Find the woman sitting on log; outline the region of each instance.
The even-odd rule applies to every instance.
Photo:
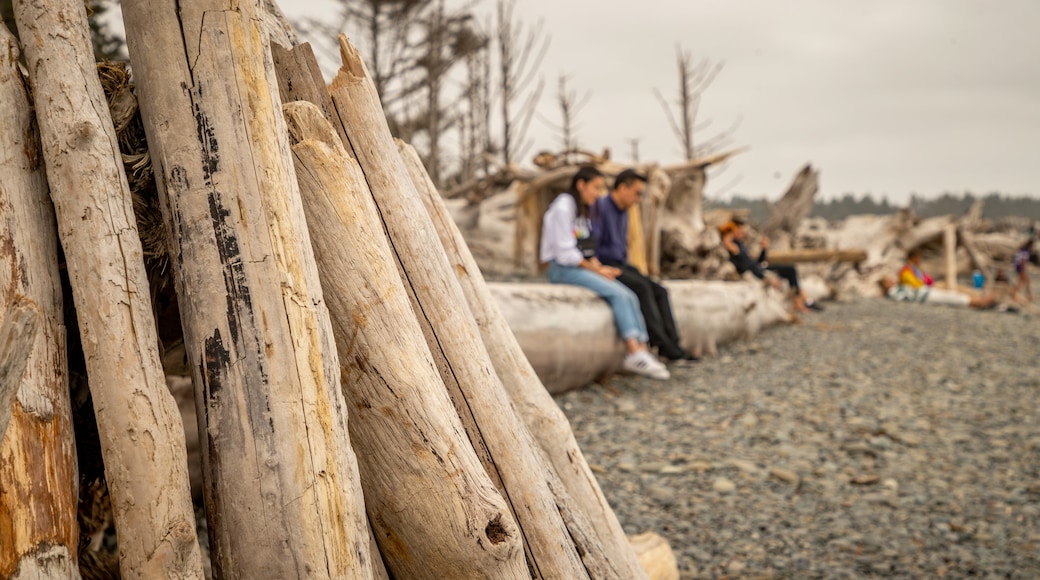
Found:
[[[818,305],[804,293],[800,286],[796,268],[791,265],[774,265],[767,262],[767,253],[769,245],[769,239],[764,236],[760,239],[760,252],[757,260],[752,258],[743,244],[746,234],[746,224],[735,219],[721,226],[719,230],[722,238],[722,242],[728,253],[731,262],[735,267],[738,273],[742,275],[749,271],[757,278],[764,279],[766,270],[772,272],[782,279],[787,281],[794,295],[793,300],[794,311],[806,313],[812,310],[822,310],[822,307]]]
[[[621,366],[624,370],[658,380],[667,380],[670,375],[665,365],[654,357],[647,348],[648,335],[636,294],[615,279],[621,274],[619,269],[601,264],[595,256],[596,243],[591,231],[590,213],[597,198],[605,194],[607,190],[604,176],[597,168],[587,166],[580,169],[573,177],[569,191],[558,195],[550,205],[543,218],[540,252],[540,262],[548,264],[548,278],[551,283],[576,285],[590,289],[609,303],[613,313],[619,334],[624,342],[627,353]]]

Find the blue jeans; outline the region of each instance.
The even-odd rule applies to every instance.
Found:
[[[576,285],[589,289],[608,302],[613,312],[618,332],[623,340],[635,339],[644,344],[649,339],[636,294],[616,280],[610,280],[585,268],[570,266],[562,266],[552,260],[548,270],[548,278],[551,283]]]

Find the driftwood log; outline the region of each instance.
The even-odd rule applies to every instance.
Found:
[[[189,487],[183,431],[173,398],[167,390],[158,352],[156,327],[149,298],[148,283],[129,190],[109,110],[95,68],[84,3],[73,0],[27,0],[15,2],[14,10],[28,63],[47,174],[71,282],[116,524],[129,532],[119,542],[121,574],[132,577],[201,578],[202,566]]]
[[[368,512],[386,563],[396,577],[521,577],[525,569],[518,528],[474,453],[438,373],[395,266],[396,261],[364,174],[344,149],[325,118],[312,103],[286,104],[312,240],[328,298],[341,358],[343,389],[352,410],[352,439],[359,453]]]
[[[535,374],[496,304],[466,244],[414,148],[399,142],[399,148],[412,180],[429,214],[448,259],[450,270],[454,272],[497,375],[527,428],[513,427],[527,439],[532,433],[551,464],[542,468],[550,470],[557,503],[572,538],[582,553],[591,576],[595,578],[640,578],[643,573],[625,539],[623,529],[604,498],[574,438],[568,422]],[[509,408],[510,402],[499,403]]]
[[[549,391],[556,393],[583,386],[618,369],[623,354],[623,346],[616,333],[613,317],[607,304],[590,291],[576,286],[541,284],[490,283],[489,288],[531,364]],[[764,288],[758,281],[733,282],[684,280],[664,281],[669,292],[683,347],[699,354],[714,354],[718,344],[756,335],[763,327],[791,320],[782,295]]]
[[[205,434],[206,506],[214,568],[219,575],[242,578],[371,576],[372,572],[368,529],[355,457],[349,443],[348,426],[331,323],[323,299],[306,225],[265,35],[263,13],[257,2],[236,3],[218,12],[205,1],[133,0],[122,5],[144,124],[164,204],[188,361],[193,374],[201,432]]]
[[[595,544],[586,544],[585,536],[565,526],[559,515],[562,510],[551,493],[549,475],[529,434],[511,409],[509,400],[493,368],[474,321],[426,211],[392,141],[375,90],[355,49],[341,36],[341,54],[344,64],[330,90],[349,140],[370,185],[385,226],[395,248],[401,271],[411,296],[414,309],[449,393],[487,470],[498,483],[520,527],[531,573],[538,577],[613,577],[608,566],[611,555]]]
[[[77,505],[76,456],[70,408],[63,303],[58,270],[58,247],[54,209],[49,197],[39,139],[26,85],[19,68],[20,52],[13,36],[0,22],[0,248],[0,316],[5,331],[0,339],[0,490],[0,568],[0,578],[77,578]]]

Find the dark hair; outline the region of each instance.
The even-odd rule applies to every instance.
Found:
[[[633,169],[626,169],[618,174],[615,179],[614,184],[615,189],[622,186],[628,186],[638,181],[639,182],[647,183],[648,181],[647,177],[637,172]]]
[[[918,248],[914,248],[909,250],[907,254],[907,259],[910,260],[910,259],[922,257],[922,251]]]
[[[578,190],[578,186],[579,182],[588,182],[598,178],[604,177],[603,173],[594,166],[589,165],[581,167],[572,179],[568,192],[575,200],[578,210],[577,212],[579,216],[587,216],[589,212],[589,207],[584,203]]]

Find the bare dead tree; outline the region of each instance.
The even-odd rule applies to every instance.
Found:
[[[679,85],[675,102],[670,104],[661,92],[655,88],[654,92],[666,114],[676,139],[679,141],[684,159],[693,160],[697,153],[694,136],[697,130],[703,128],[697,126],[697,118],[701,97],[714,80],[723,67],[723,63],[713,63],[705,57],[695,64],[691,53],[677,46],[678,81]]]
[[[499,62],[499,94],[502,120],[501,149],[502,158],[507,165],[522,154],[527,131],[545,83],[540,78],[534,88],[530,88],[548,48],[550,37],[541,33],[541,27],[526,27],[514,16],[515,0],[498,0],[496,5],[497,25],[496,36]]]
[[[467,75],[465,90],[465,109],[460,130],[460,162],[459,182],[466,182],[475,178],[479,167],[487,174],[488,167],[484,154],[490,150],[489,124],[491,112],[490,55],[488,48],[488,38],[483,35],[483,48],[466,55],[465,62]]]

